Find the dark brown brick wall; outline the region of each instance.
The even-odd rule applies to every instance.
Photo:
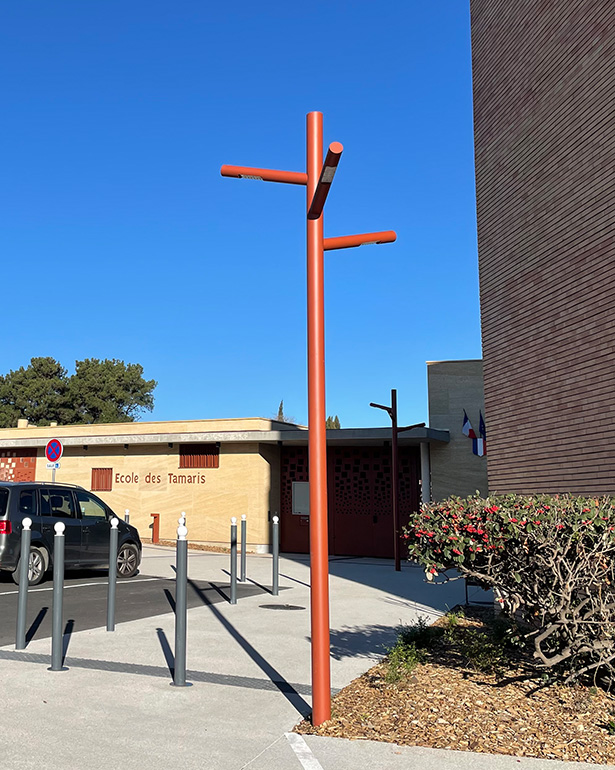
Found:
[[[490,491],[615,493],[615,2],[611,0],[471,0],[478,230],[489,483]]]

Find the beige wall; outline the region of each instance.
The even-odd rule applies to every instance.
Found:
[[[478,437],[479,409],[483,414],[488,432],[487,418],[484,409],[483,368],[481,360],[427,362],[429,402],[429,427],[448,430],[450,434],[450,443],[441,445],[433,443],[430,448],[432,500],[440,500],[453,495],[466,496],[478,491],[482,494],[487,495],[487,458],[474,455],[472,451],[472,441],[461,432],[464,408]]]
[[[220,448],[219,468],[179,469],[179,445],[151,444],[120,446],[65,447],[60,469],[56,473],[56,481],[77,484],[91,490],[92,468],[113,468],[113,488],[111,492],[95,491],[122,518],[127,507],[130,512],[130,523],[137,527],[143,540],[151,538],[152,513],[160,513],[160,538],[173,539],[176,535],[177,520],[182,511],[186,512],[190,541],[229,545],[230,517],[246,514],[248,543],[254,549],[265,550],[269,543],[268,515],[272,494],[279,496],[279,452],[278,447],[247,443],[223,443]],[[39,449],[36,470],[36,481],[51,480],[51,470],[47,469],[43,450]],[[277,469],[272,482],[272,468]]]

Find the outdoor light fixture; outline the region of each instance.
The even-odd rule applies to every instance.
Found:
[[[323,120],[321,112],[310,112],[307,116],[307,154],[306,173],[225,165],[221,166],[221,176],[256,179],[266,181],[305,185],[307,194],[307,305],[308,349],[308,443],[310,510],[310,582],[312,670],[312,722],[316,726],[330,719],[331,712],[328,555],[326,447],[324,312],[324,251],[361,245],[368,242],[387,243],[395,240],[395,234],[391,231],[324,239],[322,212],[343,148],[339,142],[332,142],[323,164]]]
[[[393,519],[394,554],[395,571],[401,571],[400,545],[401,531],[401,520],[399,508],[399,472],[398,449],[398,433],[420,427],[425,427],[425,422],[403,427],[397,427],[397,393],[396,389],[391,389],[391,406],[383,405],[371,402],[370,407],[378,408],[387,412],[392,422],[392,440],[391,444],[392,454],[392,497]]]

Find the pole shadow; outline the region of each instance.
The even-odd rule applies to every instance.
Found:
[[[75,623],[74,619],[69,619],[66,624],[63,635],[62,644],[62,667],[64,665],[70,641],[70,638],[74,629],[74,625]]]
[[[287,680],[269,663],[225,617],[215,605],[209,602],[205,593],[188,577],[188,584],[201,600],[211,611],[219,622],[258,666],[269,679],[299,713],[304,718],[311,714],[312,708]],[[210,582],[209,585],[220,594],[225,595],[214,583]]]
[[[172,610],[175,614],[176,610],[176,605],[175,600],[173,596],[169,590],[165,588],[164,591],[165,596]]]
[[[26,634],[26,645],[33,639],[36,632],[40,626],[49,609],[48,607],[42,607],[41,609],[32,623]]]
[[[268,593],[273,595],[273,590],[259,583],[251,578],[246,576],[246,580],[243,582],[244,586],[248,582],[260,588],[264,593]],[[225,569],[221,569],[222,573],[228,575],[230,578],[230,572]],[[238,584],[243,581],[238,580]]]
[[[174,656],[164,630],[159,627],[156,631],[165,659],[168,668],[172,679],[174,679],[175,663]]]

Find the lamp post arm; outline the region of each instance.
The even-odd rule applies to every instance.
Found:
[[[358,247],[364,245],[390,243],[394,242],[398,235],[393,231],[382,231],[378,232],[328,238],[324,239],[324,251],[346,248]]]
[[[307,173],[249,167],[227,165],[223,165],[220,170],[221,175],[225,177],[249,179],[272,182],[277,182],[300,185],[307,185]]]

